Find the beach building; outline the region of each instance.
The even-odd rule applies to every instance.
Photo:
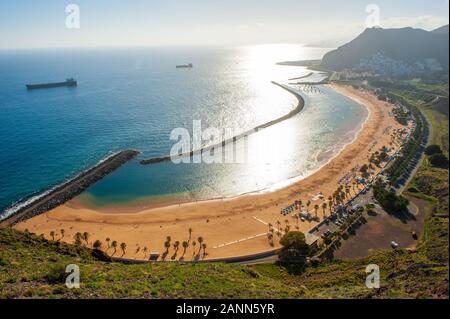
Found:
[[[310,233],[306,233],[305,236],[305,241],[310,247],[313,251],[317,249],[318,249],[318,245],[319,237],[315,235]]]

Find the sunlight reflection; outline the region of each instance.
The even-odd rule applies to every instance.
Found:
[[[243,51],[241,63],[248,76],[248,89],[261,94],[253,94],[258,97],[264,96],[264,101],[255,98],[251,107],[256,118],[274,119],[275,110],[283,110],[282,115],[287,113],[297,106],[298,101],[292,94],[273,85],[271,81],[287,82],[289,78],[305,75],[308,71],[301,67],[292,67],[277,65],[278,62],[297,60],[304,55],[302,46],[289,44],[268,44],[243,47],[240,49]],[[245,174],[253,176],[262,185],[285,177],[294,161],[298,159],[297,148],[309,148],[304,145],[305,141],[298,133],[299,127],[297,127],[298,122],[288,120],[259,132],[249,137],[246,151],[248,155],[247,162],[238,170],[234,170],[232,174]],[[243,144],[237,147],[242,148]]]

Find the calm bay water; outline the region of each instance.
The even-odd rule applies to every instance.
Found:
[[[164,163],[143,167],[137,162],[143,158],[168,154],[174,142],[169,139],[170,133],[176,126],[191,129],[193,120],[201,120],[203,127],[231,128],[242,132],[288,113],[296,106],[298,100],[292,95],[269,82],[273,80],[283,82],[310,72],[302,68],[275,65],[279,61],[320,58],[327,50],[290,45],[268,45],[230,48],[159,48],[135,49],[2,51],[0,58],[0,211],[23,199],[48,189],[84,170],[115,151],[132,148],[142,151],[142,155],[91,187],[79,199],[90,205],[103,206],[134,202],[144,206],[153,204],[175,194],[179,201],[236,195],[278,185],[293,177],[306,176],[321,165],[354,137],[355,131],[367,114],[363,107],[328,88],[321,88],[321,92],[303,92],[307,106],[299,115],[253,135],[249,138],[250,160],[244,164],[180,164]],[[29,91],[24,88],[26,83],[61,81],[72,76],[79,81],[79,87]],[[175,64],[194,63],[194,69],[175,69]]]

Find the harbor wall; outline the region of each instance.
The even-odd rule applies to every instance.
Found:
[[[2,225],[13,226],[18,223],[53,209],[61,205],[82,193],[87,188],[111,173],[124,164],[137,156],[139,152],[135,150],[124,150],[108,157],[93,167],[83,172],[72,179],[50,190],[40,197],[33,201],[20,203],[8,210],[14,210],[15,206],[17,209],[7,216],[1,222]]]
[[[174,156],[168,155],[160,157],[156,157],[148,159],[141,160],[139,164],[148,165],[168,161],[172,159],[181,159],[189,156],[190,157],[204,153],[202,152],[207,152],[216,147],[224,146],[230,142],[234,142],[246,136],[248,136],[258,131],[269,127],[286,120],[301,112],[303,110],[305,103],[304,99],[301,94],[297,92],[291,88],[285,85],[272,81],[272,84],[276,85],[284,89],[292,94],[297,98],[298,102],[297,106],[291,111],[285,115],[281,117],[276,119],[257,126],[239,135],[226,139],[219,143],[212,145],[207,146],[198,150],[194,150],[190,152],[185,153]]]

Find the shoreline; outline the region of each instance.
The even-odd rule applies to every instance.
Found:
[[[174,240],[191,240],[188,230],[193,229],[193,237],[202,236],[208,245],[206,260],[257,253],[279,247],[277,235],[271,245],[265,235],[268,231],[268,225],[288,225],[305,233],[316,226],[317,222],[302,222],[290,216],[280,216],[280,210],[298,200],[305,202],[311,199],[312,207],[324,203],[316,195],[322,192],[327,199],[350,173],[356,173],[355,168],[367,162],[374,146],[378,143],[377,148],[393,142],[388,129],[401,127],[389,113],[393,105],[378,100],[372,93],[332,84],[330,86],[347,96],[357,100],[368,109],[369,113],[353,141],[349,142],[341,151],[315,173],[301,180],[275,191],[241,196],[227,200],[220,199],[169,206],[129,213],[122,212],[106,213],[83,207],[71,207],[70,202],[17,225],[16,229],[27,230],[49,237],[49,232],[65,228],[66,237],[61,239],[71,243],[75,232],[89,232],[92,238],[104,241],[106,237],[127,243],[131,250],[125,254],[124,258],[146,259],[141,250],[134,251],[134,247],[140,248],[149,245],[151,251],[164,251],[164,238],[170,234]],[[328,210],[320,208],[317,212],[318,216],[327,216]],[[186,255],[193,256],[191,246]],[[393,151],[399,146],[392,145]],[[308,208],[313,213],[314,209]]]
[[[137,156],[140,152],[133,150],[125,150],[113,154],[100,161],[94,166],[84,171],[72,178],[54,187],[49,190],[17,204],[2,213],[7,213],[11,210],[10,214],[0,221],[0,224],[4,225],[13,226],[18,223],[46,212],[67,202],[80,194],[89,187],[124,164]]]
[[[181,207],[186,205],[221,201],[236,200],[244,196],[257,196],[281,190],[305,179],[315,174],[331,162],[344,151],[346,147],[352,144],[357,139],[360,132],[364,127],[370,116],[371,112],[360,100],[350,98],[362,106],[367,113],[363,120],[358,123],[358,128],[352,131],[352,139],[342,144],[338,151],[335,152],[315,168],[310,171],[305,175],[296,175],[289,177],[284,180],[260,189],[252,190],[227,196],[221,196],[200,198],[196,200],[188,199],[184,200],[180,200],[176,193],[152,196],[146,198],[151,198],[157,201],[162,200],[158,203],[146,204],[138,200],[121,204],[116,204],[113,206],[103,206],[87,205],[82,202],[75,199],[72,203],[71,207],[76,208],[89,208],[104,213],[113,213],[119,211],[122,213],[135,213],[144,210],[162,208]],[[333,88],[331,84],[324,85]],[[165,200],[160,199],[165,198]]]

